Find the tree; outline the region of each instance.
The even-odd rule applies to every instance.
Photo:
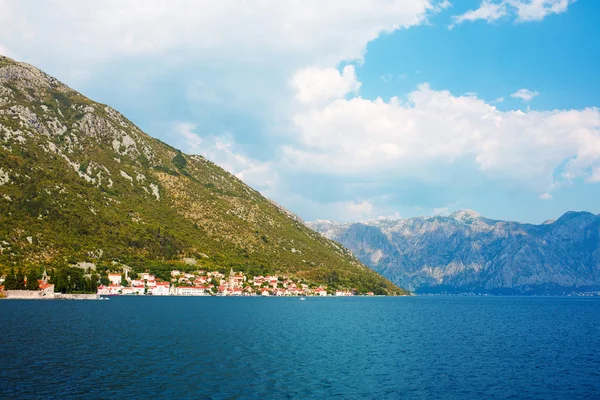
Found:
[[[15,290],[25,290],[25,277],[21,269],[19,269],[16,275],[16,285]]]
[[[95,274],[89,279],[85,277],[82,270],[78,268],[65,267],[59,269],[54,273],[55,279],[52,280],[55,282],[55,290],[62,293],[96,293],[98,279]]]
[[[33,271],[28,274],[27,279],[26,289],[29,290],[39,290],[39,285],[35,275],[33,272]]]
[[[17,285],[14,269],[11,268],[10,272],[6,277],[4,284],[5,288],[5,290],[15,290]]]
[[[99,278],[97,274],[92,274],[90,280],[90,291],[94,292],[95,290],[96,292],[99,285]]]
[[[172,162],[177,168],[181,170],[185,168],[187,164],[187,161],[180,150],[177,153],[172,160]]]

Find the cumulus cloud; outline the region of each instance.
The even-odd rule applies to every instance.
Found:
[[[553,199],[553,196],[549,193],[546,192],[539,196],[540,199],[543,200],[548,200]]]
[[[533,91],[526,89],[519,89],[518,91],[512,94],[511,95],[512,98],[518,98],[523,100],[524,101],[530,101],[535,97],[539,95],[539,92]]]
[[[171,124],[169,142],[184,151],[205,156],[290,209],[311,209],[339,220],[366,219],[393,212],[372,199],[358,196],[320,203],[287,192],[281,187],[286,171],[308,171],[332,177],[370,174],[376,179],[379,172],[400,177],[427,174],[434,177],[442,169],[467,159],[488,177],[501,177],[525,183],[551,181],[553,174],[569,179],[583,177],[588,182],[600,181],[597,109],[544,111],[500,111],[474,94],[459,96],[422,85],[404,98],[367,100],[359,96],[361,85],[351,64],[339,70],[338,65],[362,59],[368,43],[383,34],[425,23],[428,17],[451,5],[447,0],[357,0],[350,3],[344,0],[289,2],[285,1],[151,0],[107,0],[99,2],[16,0],[0,0],[0,53],[18,49],[20,60],[34,63],[70,83],[70,77],[98,86],[97,71],[105,66],[112,68],[103,79],[129,81],[135,79],[139,87],[158,76],[179,77],[174,71],[188,73],[181,97],[226,109],[232,103],[255,119],[257,110],[248,111],[248,103],[263,111],[282,125],[272,129],[289,132],[289,114],[297,137],[285,137],[290,143],[279,148],[279,155],[266,161],[251,157],[236,143],[232,135],[204,132],[198,124],[183,122]],[[521,21],[540,19],[552,13],[565,12],[570,0],[487,1],[467,15],[456,17],[455,23],[482,19],[490,22],[511,15]],[[156,100],[158,110],[166,104]]]
[[[261,135],[286,129],[284,120],[299,102],[292,94],[290,80],[296,72],[313,67],[334,69],[342,63],[362,60],[368,43],[384,34],[426,23],[428,18],[448,6],[447,0],[355,0],[350,3],[344,0],[319,1],[235,0],[230,1],[210,0],[104,0],[100,2],[85,2],[69,0],[0,0],[0,39],[4,47],[19,51],[19,60],[32,63],[84,93],[92,93],[103,85],[102,93],[121,91],[121,102],[137,105],[142,103],[147,112],[162,118],[161,111],[173,105],[160,98],[162,88],[156,82],[169,82],[169,92],[177,92],[177,98],[203,104],[196,107],[178,107],[177,118],[192,120],[196,117],[218,119],[200,111],[213,107],[222,117],[224,110],[236,117],[242,116],[261,126]],[[341,71],[343,79],[351,79],[352,73]],[[163,125],[168,121],[162,120],[152,125]],[[180,80],[189,82],[187,86],[180,85]],[[132,96],[125,102],[122,96]]]
[[[541,20],[549,15],[562,13],[566,11],[569,5],[575,2],[575,0],[503,0],[499,1],[489,0],[482,0],[479,7],[459,15],[453,17],[453,24],[448,27],[451,29],[456,25],[469,21],[483,20],[489,23],[509,15],[516,17],[516,22],[521,22]]]
[[[588,108],[581,110],[526,111],[503,111],[475,96],[454,96],[448,91],[432,89],[428,84],[422,84],[403,100],[398,98],[369,100],[358,97],[334,100],[327,105],[296,114],[294,120],[300,139],[299,144],[284,147],[284,162],[293,167],[316,172],[326,170],[330,173],[345,176],[388,174],[407,176],[426,173],[435,175],[434,169],[462,162],[472,163],[490,179],[500,178],[528,184],[549,186],[553,184],[555,172],[582,177],[590,176],[590,168],[600,167],[600,109]]]
[[[335,68],[320,68],[310,67],[304,68],[296,72],[292,79],[292,85],[296,92],[296,96],[299,101],[303,103],[320,103],[335,99],[343,98],[350,93],[357,93],[361,85],[357,80],[354,66],[346,65],[341,72]]]
[[[265,54],[275,53],[301,57],[307,65],[318,61],[334,64],[341,60],[361,59],[367,43],[382,33],[421,24],[426,20],[428,14],[440,11],[448,3],[435,0],[354,0],[351,7],[343,0],[320,1],[310,0],[299,2],[268,0],[264,1],[176,0],[109,0],[89,3],[67,0],[44,1],[30,0],[4,0],[0,5],[0,35],[7,46],[22,49],[26,55],[38,50],[47,56],[57,52],[56,57],[69,57],[70,61],[87,62],[133,55],[168,55],[174,49],[189,50],[192,57],[210,59],[217,55],[229,57],[236,60],[261,60]]]

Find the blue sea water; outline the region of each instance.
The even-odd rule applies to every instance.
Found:
[[[85,399],[136,398],[289,399],[334,398],[347,399],[600,399],[600,299],[586,298],[444,297],[356,298],[250,298],[117,297],[107,301],[0,301],[0,398],[17,399],[81,398]]]

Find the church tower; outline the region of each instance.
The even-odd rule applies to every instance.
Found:
[[[48,277],[47,272],[45,267],[42,275],[42,280],[44,284],[45,284],[49,283],[46,281],[48,281]]]
[[[228,285],[230,289],[233,289],[235,285],[234,284],[234,272],[232,267],[230,271],[230,272]]]

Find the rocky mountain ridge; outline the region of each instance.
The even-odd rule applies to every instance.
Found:
[[[550,220],[538,225],[488,219],[471,210],[462,210],[447,216],[421,217],[393,220],[379,220],[360,223],[340,224],[329,221],[314,221],[306,224],[328,238],[339,242],[349,249],[366,264],[392,281],[418,293],[463,293],[468,292],[506,294],[550,294],[600,290],[600,216],[587,212],[568,212],[555,221]]]

